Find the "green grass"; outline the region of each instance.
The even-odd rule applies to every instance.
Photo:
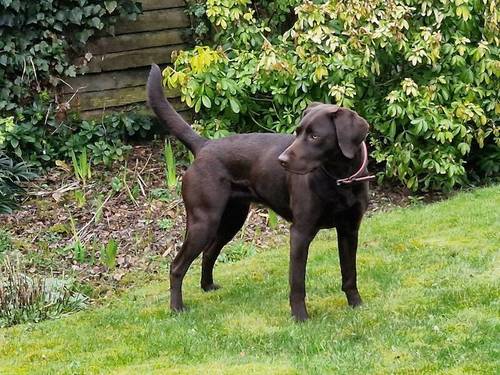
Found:
[[[334,231],[324,232],[312,245],[308,267],[308,302],[311,318],[306,324],[296,324],[290,319],[287,298],[288,255],[286,247],[256,255],[231,264],[221,264],[216,269],[216,278],[224,288],[208,295],[199,289],[199,263],[191,269],[185,283],[185,300],[191,309],[187,314],[173,315],[169,314],[166,277],[145,287],[133,289],[113,299],[106,305],[58,320],[0,330],[0,373],[107,374],[259,374],[394,373],[493,374],[499,372],[500,312],[499,216],[500,190],[498,186],[461,194],[445,202],[377,215],[364,221],[359,252],[359,286],[366,305],[358,310],[349,309],[340,288],[340,278]]]

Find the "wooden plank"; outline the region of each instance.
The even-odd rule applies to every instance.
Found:
[[[147,11],[140,15],[138,17],[136,21],[132,21],[124,19],[120,20],[115,26],[115,35],[140,32],[177,28],[190,27],[190,20],[187,14],[185,13],[184,8],[174,8],[171,9]]]
[[[183,0],[139,0],[141,1],[143,10],[151,10],[164,9],[178,7],[185,7],[186,5],[185,1]]]
[[[87,92],[77,93],[75,97],[70,103],[72,107],[77,106],[81,111],[127,105],[146,101],[146,85],[143,86],[131,87],[95,92]],[[166,89],[164,90],[166,98],[178,98],[181,94],[176,90]],[[68,101],[70,94],[66,94],[63,98]]]
[[[147,105],[145,102],[143,103],[138,103],[131,108],[130,106],[113,107],[111,108],[95,110],[86,111],[82,111],[79,113],[81,118],[86,119],[93,119],[100,118],[104,115],[110,114],[112,112],[128,112],[132,111],[137,114],[146,115],[153,117],[155,116],[151,109]],[[184,103],[173,101],[172,104],[177,111],[188,123],[192,123],[193,119],[193,111],[185,107]]]
[[[81,93],[86,92],[100,91],[127,87],[131,87],[144,85],[147,80],[149,69],[149,68],[143,68],[130,70],[107,72],[94,74],[82,75],[72,78],[65,79],[65,82],[69,84],[71,88],[63,83],[60,87],[61,92],[65,94],[77,91]]]
[[[85,46],[85,51],[89,52],[95,55],[141,49],[179,44],[191,42],[191,29],[169,29],[150,32],[118,35],[114,37],[102,37],[92,41]]]
[[[86,73],[95,73],[107,71],[123,70],[124,69],[148,66],[153,63],[162,64],[166,64],[171,62],[171,52],[179,50],[186,49],[188,45],[172,45],[174,46],[157,47],[137,50],[113,53],[93,56],[85,69]],[[79,58],[74,65],[81,65],[82,58]]]

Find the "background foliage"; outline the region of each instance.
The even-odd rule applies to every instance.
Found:
[[[33,162],[39,165],[61,158],[68,157],[70,150],[77,151],[86,146],[116,150],[121,147],[121,139],[126,135],[135,134],[139,129],[139,123],[133,118],[116,117],[99,121],[81,121],[77,118],[65,116],[69,105],[56,95],[55,87],[65,83],[59,78],[75,76],[77,68],[70,63],[71,59],[91,36],[100,32],[113,32],[112,26],[118,18],[126,16],[133,18],[141,11],[140,4],[132,0],[42,0],[38,1],[0,0],[0,150],[11,157]],[[149,128],[149,122],[145,122],[145,128]],[[106,143],[96,145],[98,141]]]
[[[497,0],[451,0],[327,1],[301,2],[294,0],[266,1],[234,0],[208,0],[196,9],[201,22],[207,19],[214,36],[212,45],[198,47],[180,54],[173,68],[167,68],[164,74],[166,84],[171,87],[179,87],[187,104],[202,114],[198,126],[206,135],[216,138],[234,132],[264,129],[279,132],[292,132],[304,108],[313,100],[336,103],[356,110],[372,124],[371,139],[372,155],[383,167],[385,177],[398,179],[412,189],[449,189],[458,184],[465,184],[471,176],[497,174],[500,161],[498,116],[500,112],[499,16]]]

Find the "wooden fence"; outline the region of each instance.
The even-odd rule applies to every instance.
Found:
[[[86,65],[87,73],[65,80],[68,85],[62,85],[62,92],[66,100],[72,98],[70,102],[71,110],[79,111],[82,117],[93,117],[99,115],[104,111],[121,110],[131,105],[144,104],[146,99],[145,86],[151,62],[163,65],[170,63],[172,51],[188,48],[191,42],[190,27],[190,20],[185,11],[185,0],[141,0],[144,12],[138,17],[136,21],[122,20],[115,25],[115,36],[108,36],[95,38],[86,45],[85,54],[76,61],[76,65]],[[165,90],[166,95],[178,111],[186,111],[187,107],[180,101],[178,92],[170,90]]]

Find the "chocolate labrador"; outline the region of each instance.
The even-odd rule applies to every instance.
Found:
[[[207,140],[196,134],[164,97],[161,72],[157,65],[153,65],[148,79],[147,88],[149,104],[166,129],[183,143],[196,157],[183,176],[182,194],[187,214],[187,227],[184,244],[170,266],[171,310],[183,311],[182,286],[183,279],[192,262],[203,252],[201,286],[206,292],[218,288],[213,279],[214,264],[221,250],[235,235],[245,222],[251,201],[264,204],[292,223],[290,233],[289,300],[293,317],[300,322],[308,318],[305,301],[305,276],[309,245],[320,229],[336,227],[342,278],[342,289],[346,295],[348,304],[354,307],[362,303],[356,280],[356,255],[360,223],[368,204],[368,180],[373,176],[367,176],[367,150],[364,142],[369,126],[355,111],[329,104],[311,103],[305,111],[296,132],[296,136],[280,134],[239,134],[216,140]]]

